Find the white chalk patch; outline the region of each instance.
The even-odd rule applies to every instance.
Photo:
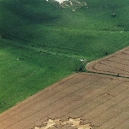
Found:
[[[50,3],[57,2],[58,2],[61,7],[64,8],[72,8],[72,11],[75,11],[76,8],[80,8],[84,6],[87,6],[87,3],[85,2],[81,2],[78,0],[45,0]]]
[[[70,1],[68,0],[53,0],[56,1],[61,4],[62,3],[65,1]]]

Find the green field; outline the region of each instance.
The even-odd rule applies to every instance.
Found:
[[[82,67],[82,63],[79,59],[85,59],[89,62],[115,52],[129,45],[129,1],[127,0],[119,0],[115,1],[107,0],[99,1],[101,0],[80,0],[87,2],[88,8],[84,7],[78,9],[74,12],[70,9],[60,8],[62,7],[56,7],[49,3],[44,0],[0,0],[0,67],[0,113],[8,109],[13,106],[17,103],[23,100],[48,86],[69,75],[75,72],[81,71],[85,71],[85,68],[79,69]],[[113,12],[117,15],[112,16]]]

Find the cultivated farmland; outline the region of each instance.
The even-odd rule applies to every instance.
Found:
[[[0,0],[0,81],[0,127],[3,129],[53,129],[57,128],[62,129],[93,129],[91,128],[100,129],[129,129],[129,108],[128,104],[129,100],[129,66],[128,53],[129,47],[112,55],[111,54],[125,47],[129,46],[129,20],[128,13],[129,11],[128,0],[119,0],[115,1],[107,0],[99,1],[101,0],[78,0],[88,4],[88,6],[84,6],[74,9],[59,7],[44,0]],[[101,58],[108,55],[111,55],[107,57],[96,61],[87,65],[87,69],[93,73],[85,73],[85,64],[97,59]],[[59,80],[67,76],[70,76],[60,81]],[[78,73],[72,74],[80,71],[84,73]],[[111,76],[105,74],[110,74]]]
[[[87,6],[80,7],[73,10],[69,8],[58,7],[44,0],[0,0],[0,114],[20,102],[51,85],[63,78],[70,75],[77,71],[85,71],[85,64],[80,60],[84,59],[86,63],[106,56],[106,52],[109,55],[129,45],[129,20],[128,13],[129,11],[128,0],[119,0],[115,1],[107,0],[99,1],[101,0],[79,0],[80,2],[87,3]],[[111,14],[115,14],[115,16]]]
[[[129,80],[121,78],[116,77],[106,76],[95,74],[82,73],[78,73],[70,76],[38,93],[26,100],[20,103],[14,107],[0,115],[0,127],[3,129],[35,129],[33,128],[40,129],[47,129],[45,122],[51,123],[56,122],[52,129],[60,128],[61,129],[67,128],[72,129],[77,128],[75,122],[72,124],[65,124],[63,123],[74,120],[77,122],[79,119],[81,122],[81,127],[85,126],[89,129],[91,128],[100,129],[120,129],[125,128],[123,129],[128,129],[129,125],[128,123],[129,117],[129,104],[128,106],[129,98]],[[64,124],[58,125],[59,122]],[[80,129],[85,129],[84,127]]]
[[[119,76],[124,76],[129,77],[129,47],[126,48],[115,53],[111,55],[104,58],[100,59],[96,61],[94,61],[88,64],[86,68],[87,68],[87,70],[100,73],[104,73],[111,74]]]

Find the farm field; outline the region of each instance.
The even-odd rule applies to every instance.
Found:
[[[122,0],[115,1],[107,0],[99,1],[101,0],[79,0],[79,1],[87,3],[87,7],[84,6],[73,11],[69,8],[58,7],[43,0],[0,0],[0,114],[20,102],[60,80],[65,77],[76,72],[85,71],[85,65],[92,61],[106,56],[106,52],[109,55],[125,47],[129,46],[129,18],[128,14],[129,10],[129,0]],[[113,13],[116,13],[115,17],[111,17]],[[83,58],[87,62],[80,62]]]
[[[54,125],[60,129],[67,128],[87,127],[89,128],[93,127],[102,129],[113,128],[127,128],[129,124],[125,121],[128,120],[128,107],[126,103],[128,100],[128,79],[124,79],[113,77],[94,74],[80,73],[69,76],[70,75],[77,72],[86,72],[85,65],[90,62],[104,57],[124,48],[129,46],[129,0],[119,0],[115,1],[107,0],[78,0],[88,5],[74,10],[69,8],[65,8],[51,4],[45,0],[0,0],[0,114],[0,127],[3,129],[25,129],[34,128],[38,129],[46,122]],[[110,71],[104,71],[106,68],[103,66],[103,73],[128,77],[128,47],[125,53],[118,53],[117,57],[112,57],[108,60],[105,60]],[[84,125],[77,125],[77,123],[81,121]],[[68,76],[69,77],[59,82],[58,81]],[[41,128],[48,128],[44,126]],[[63,126],[60,128],[60,124]],[[115,64],[117,68],[114,67]]]
[[[78,73],[70,76],[62,80],[32,96],[24,101],[18,104],[9,110],[5,112],[0,115],[0,127],[3,129],[48,129],[49,126],[53,129],[59,128],[62,129],[68,128],[71,129],[77,128],[86,129],[81,127],[87,127],[87,129],[93,129],[91,128],[98,129],[123,129],[121,128],[128,129],[129,127],[129,104],[128,106],[129,98],[129,80],[125,78],[115,77],[104,75],[85,73]],[[81,121],[80,127],[75,123],[80,123],[77,121]],[[45,121],[47,124],[46,126]]]
[[[86,66],[86,69],[89,71],[100,73],[102,73],[114,75],[120,76],[129,77],[129,47],[126,48],[121,50],[111,55],[101,59],[94,61],[90,63]]]

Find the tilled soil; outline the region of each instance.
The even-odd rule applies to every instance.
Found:
[[[94,61],[90,63],[86,66],[86,69],[90,71],[100,73],[104,73],[114,75],[120,76],[129,77],[129,47],[126,48],[115,53],[111,55],[96,61]]]
[[[52,120],[59,119],[62,121],[68,121],[68,119],[72,119],[81,118],[81,125],[90,125],[91,128],[98,129],[129,129],[129,90],[129,79],[104,75],[85,73],[78,73],[70,76],[43,90],[22,102],[18,104],[4,113],[0,114],[0,129],[35,129],[35,127],[41,128],[45,127],[44,123],[51,119]],[[77,128],[70,125],[58,126],[60,125],[55,125],[50,129],[58,129],[56,128],[64,129],[68,129],[66,128],[72,129]],[[86,127],[81,129],[87,129]]]

